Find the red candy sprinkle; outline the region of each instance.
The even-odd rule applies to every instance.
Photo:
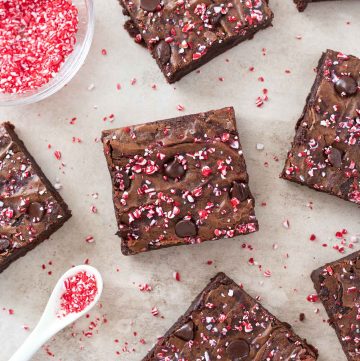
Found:
[[[58,160],[60,160],[62,155],[61,156],[61,152],[58,150],[57,149],[54,153],[55,158]]]
[[[0,51],[0,92],[7,93],[22,93],[39,88],[50,81],[59,70],[67,57],[73,52],[76,41],[75,35],[78,29],[78,9],[68,0],[10,0],[0,2],[0,40],[1,44]]]
[[[176,281],[180,281],[180,276],[179,272],[174,271],[173,273],[173,277]]]
[[[94,300],[96,296],[98,291],[95,276],[86,272],[80,272],[75,275],[71,277],[66,279],[64,282],[65,291],[61,297],[60,303],[61,313],[64,317],[65,316],[71,313],[78,313],[84,310]]]
[[[314,294],[311,294],[307,296],[307,301],[314,303],[318,301],[318,295]]]

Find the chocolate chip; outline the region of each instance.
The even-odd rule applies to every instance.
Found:
[[[353,95],[357,92],[358,86],[357,82],[356,81],[353,77],[349,76],[343,76],[336,81],[335,85],[335,89],[337,93],[343,96],[344,95],[348,96]]]
[[[195,224],[192,220],[180,220],[175,226],[175,232],[177,236],[182,238],[187,237],[193,237],[197,235],[197,228]]]
[[[140,0],[140,7],[144,10],[150,12],[151,12],[155,11],[160,3],[160,0]]]
[[[30,216],[30,220],[34,223],[36,223],[40,222],[43,217],[45,213],[45,211],[44,207],[41,203],[37,202],[31,202],[27,210],[28,215]]]
[[[130,225],[129,218],[129,216],[127,212],[125,212],[125,214],[124,212],[120,218],[120,222],[125,225],[128,226]]]
[[[120,189],[120,190],[124,191],[128,189],[130,187],[131,183],[131,181],[129,175],[125,172],[120,172],[116,174],[116,181]]]
[[[347,307],[339,305],[336,304],[335,307],[337,312],[342,314],[343,315],[349,312],[352,309],[349,307]]]
[[[330,293],[328,288],[326,287],[322,287],[320,290],[319,295],[323,298],[328,298],[328,297]]]
[[[178,329],[174,334],[177,337],[185,341],[188,341],[193,340],[194,336],[194,325],[192,321],[189,321]]]
[[[243,293],[239,290],[235,290],[233,294],[233,296],[237,302],[242,303],[245,301],[244,296],[243,298]]]
[[[180,164],[178,160],[174,158],[170,161],[166,163],[165,170],[164,170],[166,175],[171,178],[176,179],[176,178],[180,178],[185,175],[185,170],[182,164]]]
[[[236,182],[233,182],[230,192],[231,198],[235,198],[239,200],[241,202],[245,200],[249,197],[249,189],[247,185],[247,184],[234,181]]]
[[[342,163],[342,155],[341,151],[336,148],[332,148],[328,156],[328,159],[332,166],[337,167],[335,168],[340,168]]]
[[[5,238],[0,238],[0,253],[4,252],[9,248],[10,244],[9,240]]]
[[[226,351],[232,361],[239,361],[243,360],[248,357],[250,350],[250,349],[249,345],[247,341],[243,339],[238,339],[240,340],[235,340],[230,343],[227,347]]]
[[[349,194],[354,183],[354,177],[348,178],[345,182],[340,185],[341,194],[345,197],[349,197]]]
[[[217,25],[222,17],[221,8],[219,5],[213,4],[208,8],[207,12],[209,16],[209,20],[210,24],[214,26]]]
[[[165,65],[170,59],[171,55],[171,48],[169,44],[163,40],[156,45],[155,52],[156,57],[160,63],[161,65]]]

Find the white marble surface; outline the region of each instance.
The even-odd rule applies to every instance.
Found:
[[[275,14],[274,27],[257,34],[254,40],[240,45],[201,68],[201,74],[192,73],[174,85],[166,84],[154,61],[146,51],[129,39],[122,27],[124,19],[116,0],[96,0],[96,32],[91,52],[85,65],[69,85],[50,99],[31,106],[0,110],[2,120],[10,120],[52,182],[59,178],[63,188],[61,192],[73,211],[73,217],[60,231],[0,275],[0,361],[7,360],[28,334],[23,325],[33,328],[41,314],[49,294],[58,277],[72,265],[82,263],[86,258],[103,273],[105,284],[101,307],[93,311],[88,319],[84,319],[49,342],[47,350],[56,356],[51,357],[42,349],[33,360],[42,361],[50,359],[68,361],[109,360],[136,361],[142,358],[150,347],[187,308],[191,301],[217,271],[223,271],[240,283],[254,296],[261,296],[263,304],[277,316],[293,325],[297,333],[319,348],[321,361],[346,361],[334,332],[324,321],[326,316],[322,305],[306,302],[306,296],[314,291],[309,275],[313,269],[340,256],[332,247],[336,242],[334,235],[337,230],[347,228],[350,234],[360,233],[359,207],[327,195],[294,185],[277,178],[294,133],[294,125],[301,112],[314,77],[313,70],[323,50],[330,48],[360,56],[360,2],[356,0],[313,4],[303,15],[298,13],[290,0],[271,0]],[[184,104],[186,114],[231,105],[236,109],[239,129],[249,171],[251,188],[257,200],[257,214],[261,228],[260,232],[237,239],[205,243],[197,246],[175,247],[133,257],[121,256],[111,197],[110,180],[102,152],[102,145],[94,141],[103,129],[165,118],[178,115],[177,104]],[[108,319],[106,323],[98,322],[91,338],[81,334],[96,317]],[[264,86],[269,90],[269,101],[260,109],[254,105]],[[266,279],[258,268],[247,263],[250,256],[273,274]],[[154,289],[149,294],[137,290],[140,283],[149,283]],[[63,169],[53,155],[54,150],[60,150],[66,165]],[[150,311],[156,305],[163,317],[153,317]],[[102,119],[113,113],[117,116],[112,124]],[[175,270],[180,272],[182,282],[176,282],[172,275]],[[300,312],[306,313],[306,321],[302,323],[297,320]],[[84,241],[89,234],[97,241],[91,245]],[[82,144],[72,144],[72,136],[82,138]],[[243,242],[252,245],[253,251],[242,249]],[[281,223],[288,218],[291,229],[285,229]],[[256,143],[264,143],[264,151],[256,150]],[[68,125],[71,117],[77,117],[76,125]],[[316,233],[317,241],[309,242],[309,236]],[[96,215],[90,211],[93,204],[99,209]],[[107,49],[108,56],[100,55],[103,48]],[[136,85],[130,86],[132,77],[137,79]],[[265,78],[264,84],[257,80],[261,75]],[[91,92],[87,89],[92,83],[96,86]],[[90,195],[95,192],[99,193],[98,200]],[[53,262],[43,271],[41,265]],[[214,261],[211,267],[205,263],[209,259]],[[139,342],[142,337],[147,341],[145,346]],[[119,92],[116,88],[117,82],[123,86]],[[267,48],[266,56],[262,56],[262,48]],[[9,315],[8,308],[14,309],[14,315]],[[254,72],[247,71],[250,66],[256,67]],[[330,245],[326,249],[320,245],[325,242]],[[157,91],[150,87],[157,83]],[[313,210],[306,206],[311,201]],[[129,352],[122,350],[126,344]],[[225,77],[221,83],[217,77]]]

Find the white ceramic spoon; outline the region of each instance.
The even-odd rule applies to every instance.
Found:
[[[69,325],[88,312],[98,301],[101,295],[103,287],[103,281],[99,272],[93,267],[86,265],[81,265],[72,268],[65,273],[58,281],[50,297],[44,312],[38,324],[22,345],[9,361],[27,361],[31,359],[34,354],[38,351],[40,347],[48,341],[52,337],[61,330]],[[60,309],[60,298],[65,291],[64,284],[64,280],[75,275],[81,271],[85,271],[94,275],[97,283],[97,294],[94,299],[83,311],[76,313],[71,313],[65,316],[58,317]]]

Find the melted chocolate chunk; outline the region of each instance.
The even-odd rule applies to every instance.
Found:
[[[231,342],[228,346],[226,350],[228,354],[232,361],[241,361],[243,360],[249,355],[250,349],[249,345],[247,341],[243,339],[239,339],[241,340],[235,340]]]
[[[195,237],[197,234],[197,227],[193,221],[191,220],[180,220],[175,226],[175,232],[177,235],[177,236],[182,238],[189,237]]]
[[[209,17],[209,21],[211,25],[215,26],[219,23],[221,18],[222,18],[221,8],[220,6],[216,4],[213,4],[208,8],[207,13]]]
[[[231,190],[230,189],[231,198],[235,198],[242,202],[249,198],[250,192],[249,194],[249,189],[247,185],[247,184],[234,181],[236,182],[233,182]]]
[[[183,325],[176,331],[175,331],[174,335],[179,338],[185,341],[188,341],[193,340],[194,336],[194,325],[192,321],[189,321]]]
[[[329,296],[329,292],[328,288],[324,287],[322,287],[319,293],[320,296],[324,298],[327,298]]]
[[[358,89],[358,85],[356,81],[353,77],[349,76],[343,76],[337,80],[335,84],[335,88],[338,94],[348,96],[355,95]]]
[[[166,175],[171,178],[174,179],[182,178],[185,174],[186,172],[183,165],[179,163],[179,161],[175,158],[166,163],[166,166],[164,170],[165,174]]]
[[[236,291],[233,291],[233,295],[237,302],[242,303],[245,301],[244,296],[242,292],[238,290],[234,290]]]
[[[332,166],[337,167],[335,168],[340,168],[342,164],[342,155],[341,151],[336,148],[332,148],[328,156],[328,159]]]
[[[129,217],[128,213],[123,213],[125,214],[122,214],[120,219],[122,224],[124,224],[128,226],[130,225],[129,218]]]
[[[156,57],[159,61],[161,65],[163,65],[167,63],[170,59],[171,55],[171,48],[169,44],[163,40],[157,44],[155,51]]]
[[[8,239],[4,238],[0,238],[0,253],[4,252],[10,247],[10,243]]]
[[[160,0],[140,0],[140,7],[144,10],[150,12],[154,12],[160,4]]]
[[[37,223],[40,222],[43,217],[45,213],[45,211],[44,207],[41,203],[37,202],[31,202],[27,210],[28,216],[29,214],[30,219],[33,223]]]

